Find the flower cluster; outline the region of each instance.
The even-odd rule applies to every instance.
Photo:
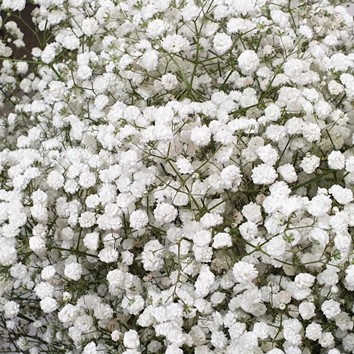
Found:
[[[354,353],[354,257],[353,246],[354,224],[354,20],[344,7],[327,0],[142,0],[34,0],[33,22],[40,44],[24,59],[12,59],[12,50],[23,47],[25,38],[12,16],[4,16],[0,24],[4,34],[0,42],[0,96],[2,115],[0,130],[0,350],[14,353],[111,354],[167,353],[268,354]],[[20,14],[27,2],[4,0],[0,6],[5,14]]]

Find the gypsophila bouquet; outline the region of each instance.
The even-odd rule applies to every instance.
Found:
[[[5,0],[1,1],[0,79],[0,352],[36,354],[210,354],[331,354],[354,353],[354,193],[354,21],[344,6],[325,0],[36,0]],[[32,21],[38,43],[28,56],[15,57],[13,53],[27,44],[18,22],[29,3],[33,4]]]

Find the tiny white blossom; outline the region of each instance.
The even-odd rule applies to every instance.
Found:
[[[56,190],[64,186],[64,177],[58,172],[54,170],[55,171],[52,171],[48,174],[47,181],[50,187]]]
[[[148,216],[144,210],[135,210],[130,216],[130,223],[133,228],[137,230],[139,230],[145,227],[148,223]]]
[[[178,80],[176,76],[170,73],[166,74],[161,77],[161,83],[166,90],[173,90],[178,84]]]
[[[158,204],[154,211],[154,216],[156,220],[159,224],[165,224],[174,221],[178,214],[178,211],[171,205],[167,203],[162,203]]]
[[[82,27],[82,32],[87,36],[91,36],[97,33],[97,31],[99,27],[99,25],[96,19],[94,18],[87,18],[83,20]]]
[[[162,47],[168,52],[173,53],[178,53],[182,51],[185,51],[189,49],[190,44],[187,39],[181,36],[181,35],[176,34],[174,35],[167,35],[164,39],[162,43]]]
[[[40,301],[40,306],[44,313],[51,313],[57,309],[59,305],[55,299],[50,297],[46,297]]]
[[[71,263],[67,265],[66,264],[64,272],[65,276],[72,280],[74,280],[76,281],[80,279],[83,271],[81,264],[77,263]]]
[[[127,348],[131,348],[133,349],[138,347],[140,343],[139,337],[137,332],[134,330],[130,330],[124,333],[124,346]]]
[[[301,162],[300,166],[307,174],[311,174],[312,173],[319,167],[320,163],[320,158],[314,155],[308,155],[310,156],[306,156]]]
[[[252,169],[252,179],[255,184],[267,184],[265,185],[271,184],[276,180],[277,176],[275,169],[271,166],[267,164],[262,164]]]
[[[214,240],[212,246],[213,248],[217,249],[227,247],[231,247],[232,245],[232,241],[231,236],[227,233],[222,232],[216,234],[213,239]]]
[[[343,154],[339,151],[332,151],[328,157],[328,164],[331,169],[337,170],[344,169],[345,165],[345,158]]]
[[[258,274],[258,272],[254,266],[254,265],[243,261],[239,261],[234,265],[233,270],[233,274],[236,281],[242,284],[250,282],[257,278]]]
[[[213,45],[217,54],[220,55],[224,54],[230,49],[232,45],[232,41],[231,37],[224,33],[217,33],[214,37],[213,41]]]
[[[237,61],[241,71],[244,75],[250,75],[254,73],[258,67],[260,63],[259,57],[258,56],[254,51],[250,50],[246,50],[238,57]]]
[[[340,305],[339,303],[334,300],[327,300],[322,303],[321,308],[322,311],[326,317],[326,318],[331,319],[333,318],[341,312]]]
[[[4,305],[3,309],[5,317],[7,318],[11,318],[16,317],[20,310],[20,308],[19,304],[14,301],[7,301]]]
[[[193,128],[191,132],[191,140],[198,146],[203,147],[209,144],[211,139],[211,134],[210,130],[207,126],[203,125],[204,126]]]

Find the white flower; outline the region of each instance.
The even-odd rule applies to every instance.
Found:
[[[276,258],[281,259],[284,257],[286,250],[286,243],[282,236],[276,236],[269,240],[264,247],[265,247],[265,251],[272,257]]]
[[[248,20],[238,17],[233,17],[228,21],[227,26],[227,32],[231,34],[234,33],[243,32],[247,32],[252,29],[252,25],[253,25],[252,21]]]
[[[323,100],[319,100],[315,106],[315,111],[317,115],[320,119],[324,119],[328,117],[332,111],[332,109],[331,105],[327,102]]]
[[[48,200],[48,195],[40,189],[32,193],[32,199],[34,204],[37,204],[46,205]]]
[[[330,217],[329,222],[330,225],[337,234],[336,236],[347,236],[347,229],[350,221],[349,216],[346,211],[340,211]]]
[[[20,308],[19,304],[14,301],[8,301],[4,304],[3,309],[5,317],[6,318],[11,318],[16,317],[19,312]]]
[[[277,174],[275,169],[271,166],[267,164],[262,164],[252,169],[252,179],[255,184],[263,184],[268,185],[273,183],[276,179],[278,175]]]
[[[152,38],[156,38],[162,34],[163,34],[165,30],[165,26],[164,21],[159,19],[156,19],[149,22],[147,27],[146,29],[146,33],[148,37]]]
[[[251,241],[256,237],[258,233],[258,229],[256,223],[252,221],[247,221],[239,226],[239,231],[242,237],[247,241]]]
[[[216,249],[218,249],[226,247],[231,247],[232,245],[232,240],[230,235],[229,234],[224,232],[219,232],[221,233],[218,233],[214,236],[213,241],[212,247]]]
[[[232,269],[234,277],[236,281],[242,284],[251,282],[258,277],[258,272],[253,264],[248,263],[243,261],[238,261],[233,267],[233,269]]]
[[[56,300],[50,297],[46,297],[40,301],[40,306],[44,313],[50,313],[56,310],[58,307],[59,306]]]
[[[304,320],[307,320],[315,316],[316,315],[315,311],[316,309],[315,305],[312,302],[306,301],[302,302],[301,302],[299,306],[299,312],[301,316]]]
[[[3,0],[2,4],[2,8],[14,11],[23,11],[26,5],[26,1],[24,0],[18,0],[14,1],[8,0]]]
[[[338,95],[344,91],[344,86],[337,82],[338,81],[332,80],[328,83],[328,88],[329,92],[333,95]]]
[[[44,268],[43,269],[41,273],[41,278],[44,280],[48,280],[52,278],[53,278],[56,273],[56,270],[54,266],[49,265]]]
[[[246,50],[239,56],[237,60],[242,74],[247,75],[252,75],[257,69],[260,64],[260,61],[258,55],[252,50]]]
[[[8,240],[1,237],[0,238],[0,264],[4,266],[10,266],[10,265],[15,263],[17,259],[17,253],[16,249],[12,243]]]
[[[81,264],[73,262],[65,266],[65,268],[64,273],[66,277],[72,280],[76,281],[80,279],[83,271]]]
[[[178,169],[181,174],[192,174],[194,171],[194,169],[192,165],[186,158],[178,156],[176,163]]]
[[[351,156],[347,158],[345,163],[345,167],[346,171],[350,173],[354,173],[354,156]]]
[[[196,144],[198,146],[203,147],[209,144],[211,139],[211,134],[210,129],[206,126],[204,125],[200,127],[194,127],[191,131],[191,138],[192,142]]]
[[[56,190],[63,187],[64,183],[64,177],[58,172],[54,170],[48,174],[47,181],[50,187]]]
[[[83,239],[83,242],[86,248],[92,251],[96,251],[98,247],[99,239],[99,234],[96,232],[92,232],[94,233],[87,233]]]
[[[300,345],[301,343],[302,337],[300,333],[302,329],[302,327],[301,322],[297,319],[285,319],[283,323],[283,334],[285,339],[290,343],[294,345]]]
[[[85,80],[89,79],[92,75],[92,70],[89,66],[85,65],[80,65],[78,69],[76,74],[79,79]]]
[[[169,91],[175,89],[178,84],[178,80],[176,76],[170,73],[166,74],[161,77],[161,83],[165,89]]]
[[[350,265],[349,265],[345,271],[346,274],[345,279],[345,286],[348,290],[353,291],[354,289],[354,265],[352,264]]]
[[[162,43],[162,46],[167,52],[172,53],[178,53],[182,51],[186,51],[190,48],[190,44],[187,39],[177,34],[173,34],[175,35],[167,35],[164,39]]]
[[[277,171],[285,181],[289,183],[293,183],[297,181],[298,177],[294,167],[292,164],[284,164],[286,165],[279,166],[277,170]]]
[[[58,319],[63,323],[71,323],[74,321],[78,314],[78,310],[77,307],[71,304],[67,304],[59,311],[58,315]]]
[[[58,43],[59,43],[65,48],[69,50],[73,50],[77,49],[80,45],[80,41],[78,37],[70,30],[66,29],[59,31],[55,38]]]
[[[329,193],[332,194],[332,195],[339,204],[345,205],[350,203],[354,200],[353,193],[350,189],[341,187],[342,186],[335,184],[337,185],[333,185],[329,190]]]
[[[143,210],[137,210],[133,212],[132,213],[129,219],[131,227],[134,229],[139,230],[143,229],[148,223],[149,221],[147,213]]]
[[[351,246],[351,242],[352,243],[350,234],[339,234],[335,236],[334,240],[334,244],[337,249],[343,254],[345,254],[349,252]]]
[[[334,342],[334,336],[329,332],[324,332],[321,337],[319,341],[319,343],[323,348],[327,348],[333,346]]]
[[[306,328],[305,332],[305,336],[311,340],[315,341],[320,339],[322,335],[322,329],[320,324],[316,323],[310,323]]]
[[[107,304],[100,303],[96,305],[94,309],[94,316],[99,320],[110,320],[113,316],[113,309]]]
[[[272,350],[265,352],[268,354],[284,354],[284,351],[280,350],[282,349],[275,348],[274,349],[270,349]]]
[[[151,71],[156,70],[158,63],[158,55],[156,51],[154,50],[147,50],[138,61],[138,64],[148,71]]]
[[[137,315],[137,314],[143,310],[144,306],[144,300],[142,296],[138,295],[126,296],[123,299],[122,303],[122,307],[127,310],[129,314]]]
[[[285,62],[284,67],[284,73],[294,82],[298,82],[302,75],[305,70],[306,72],[306,65],[304,61],[298,59],[292,58],[291,58]]]
[[[199,275],[195,283],[196,295],[199,298],[203,298],[208,295],[213,284],[215,280],[215,275],[212,273],[207,265],[203,265],[200,270]]]
[[[46,297],[53,297],[54,295],[54,287],[48,282],[41,282],[35,286],[34,291],[36,295],[37,296],[41,299],[43,299]]]
[[[312,240],[317,242],[323,247],[324,247],[328,244],[329,240],[329,237],[328,232],[320,228],[318,228],[316,227],[311,230],[308,236],[309,240]]]
[[[225,334],[221,331],[216,331],[218,332],[212,332],[211,339],[211,344],[216,348],[220,349],[225,347],[228,341],[228,340]]]
[[[160,225],[170,223],[175,220],[178,214],[178,211],[171,204],[165,203],[159,203],[155,209],[154,211],[154,215],[155,219]]]
[[[201,225],[205,228],[208,229],[212,227],[214,227],[221,224],[223,221],[223,217],[219,215],[219,214],[215,212],[210,212],[212,213],[205,213],[201,219],[200,220]]]
[[[305,157],[301,160],[300,166],[308,175],[316,171],[315,170],[319,167],[320,163],[320,158],[314,155],[309,155]]]
[[[80,176],[79,181],[80,186],[87,189],[95,185],[96,181],[96,178],[94,173],[88,171],[84,171]]]
[[[312,215],[318,217],[324,216],[327,212],[328,213],[331,208],[332,204],[331,198],[326,195],[322,194],[314,197],[310,202],[307,207],[308,212]]]
[[[330,349],[328,352],[328,354],[341,354],[341,352],[337,349],[333,348],[335,349]]]
[[[297,287],[302,290],[309,288],[311,288],[315,281],[315,277],[313,275],[306,273],[301,273],[297,275],[296,276],[294,280]]]
[[[99,27],[99,25],[96,19],[94,18],[85,18],[82,23],[81,29],[84,34],[89,37],[97,33],[97,31]]]
[[[327,319],[331,319],[338,315],[341,311],[340,304],[334,300],[330,299],[332,300],[327,300],[322,303],[321,308],[321,309],[323,313],[326,317]]]
[[[240,170],[237,166],[233,165],[230,165],[223,169],[220,175],[221,180],[222,184],[225,189],[229,189],[240,186],[241,181],[241,175]]]
[[[93,226],[96,222],[96,218],[95,213],[86,211],[80,215],[79,220],[78,220],[81,227],[85,228],[89,228]]]
[[[117,261],[119,254],[117,250],[113,247],[112,246],[109,246],[105,247],[100,251],[98,255],[100,260],[105,263],[111,263]]]
[[[299,28],[299,32],[300,34],[308,39],[311,39],[313,36],[313,32],[311,28],[309,26],[305,25],[301,25]]]
[[[313,142],[318,141],[321,137],[321,129],[317,124],[306,122],[302,127],[302,134],[305,139],[309,142]]]
[[[123,271],[119,269],[115,269],[108,272],[107,277],[106,277],[110,286],[114,287],[118,287],[123,285],[125,278]]]
[[[339,151],[333,151],[329,154],[328,159],[328,164],[331,169],[337,170],[344,169],[345,165],[345,156]]]
[[[330,60],[334,70],[337,71],[344,71],[348,70],[349,67],[353,67],[353,61],[349,59],[349,57],[342,53],[336,53],[331,56]]]
[[[0,125],[0,274],[0,312],[3,318],[0,349],[16,346],[21,353],[40,354],[38,343],[45,343],[47,352],[58,352],[55,342],[84,354],[119,352],[123,354],[157,353],[178,354],[188,351],[198,354],[218,353],[233,354],[298,354],[313,350],[333,354],[354,351],[352,300],[346,294],[354,290],[353,242],[351,232],[354,225],[354,163],[353,140],[354,59],[350,42],[354,21],[343,6],[333,6],[334,1],[295,1],[289,9],[287,0],[149,1],[36,0],[32,18],[34,33],[50,29],[53,36],[16,62],[12,59],[28,39],[11,15],[16,10],[28,10],[25,1],[2,0],[0,7],[6,15],[0,17],[3,39],[0,43],[1,70],[0,83],[6,95],[0,92],[4,123]]]
[[[118,330],[114,330],[111,334],[111,339],[116,342],[121,338],[121,332]]]
[[[276,150],[269,144],[267,145],[258,147],[256,150],[256,152],[259,157],[264,163],[269,165],[272,166],[277,162],[278,158],[278,154]]]
[[[144,250],[141,255],[142,260],[143,264],[145,270],[150,271],[154,271],[160,269],[163,264],[163,245],[157,240],[152,240],[148,242],[144,245]]]
[[[248,221],[250,221],[256,223],[260,222],[262,219],[261,207],[255,203],[251,202],[243,207],[242,209],[242,213]]]
[[[234,11],[238,14],[245,15],[249,14],[253,14],[251,13],[256,10],[257,6],[256,0],[240,0],[236,2],[228,0],[224,3],[231,7],[232,11]],[[242,16],[240,16],[238,15],[237,18]]]
[[[337,273],[331,268],[327,268],[322,272],[317,275],[317,280],[319,284],[324,284],[327,286],[332,286],[337,284],[339,279]]]
[[[26,266],[21,263],[17,263],[11,267],[10,270],[10,275],[15,278],[20,279],[24,279],[28,274],[28,272]]]
[[[269,105],[268,105],[264,112],[266,118],[270,121],[276,121],[279,119],[281,115],[281,111],[279,107],[275,104],[271,104]]]
[[[124,345],[126,348],[130,348],[133,349],[138,348],[140,344],[140,340],[138,334],[135,330],[128,330],[128,331],[124,333]]]
[[[213,41],[213,45],[216,52],[219,55],[225,54],[231,47],[232,45],[232,41],[231,37],[224,33],[218,33],[214,36]]]
[[[211,241],[211,232],[206,230],[200,230],[202,231],[198,231],[194,234],[193,239],[194,244],[200,247],[202,247],[208,245]]]
[[[97,350],[96,344],[93,342],[88,343],[86,346],[85,346],[83,351],[82,354],[96,354],[98,353]]]

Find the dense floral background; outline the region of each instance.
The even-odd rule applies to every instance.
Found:
[[[1,1],[0,68],[0,353],[57,354],[221,353],[230,354],[331,354],[354,353],[354,247],[354,16],[338,1],[290,0],[5,0]]]

